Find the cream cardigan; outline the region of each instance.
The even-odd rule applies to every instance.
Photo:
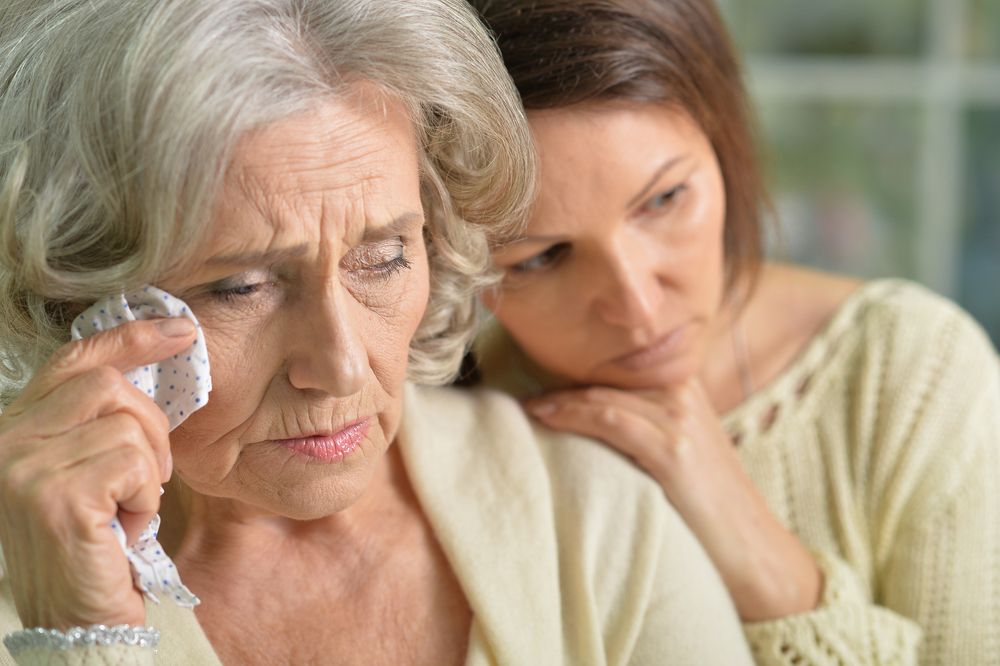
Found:
[[[786,372],[722,419],[738,444],[741,461],[776,516],[815,552],[826,579],[822,603],[815,611],[775,621],[743,626],[758,664],[854,666],[883,664],[953,666],[1000,664],[1000,369],[995,350],[978,325],[955,305],[911,283],[887,280],[869,283],[853,294]],[[477,345],[486,382],[522,395],[539,390],[543,382],[512,343],[494,328]]]
[[[515,401],[499,393],[406,387],[404,429],[398,441],[411,482],[474,612],[466,665],[657,664],[737,666],[752,663],[735,611],[706,555],[680,519],[663,500],[660,489],[625,460],[603,446],[585,440],[555,435],[531,425]],[[166,603],[148,607],[148,622],[163,632],[156,663],[194,665],[220,663],[192,612]],[[119,647],[59,653],[25,653],[17,663],[110,664],[153,664],[152,651]],[[20,629],[7,581],[0,581],[0,633]],[[15,663],[0,647],[0,664]]]

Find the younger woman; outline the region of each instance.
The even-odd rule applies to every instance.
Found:
[[[760,215],[764,198],[754,158],[739,70],[716,10],[708,0],[482,0],[474,3],[494,31],[527,110],[541,164],[540,191],[525,237],[495,250],[494,263],[506,273],[503,284],[485,299],[498,323],[480,337],[478,352],[485,381],[524,397],[531,413],[550,428],[592,436],[623,452],[655,478],[709,552],[735,601],[757,659],[762,664],[987,664],[1000,656],[1000,385],[998,357],[980,328],[956,306],[911,283],[893,280],[866,283],[761,260]]]

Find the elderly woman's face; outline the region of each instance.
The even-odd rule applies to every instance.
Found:
[[[409,119],[399,104],[360,94],[264,128],[245,137],[230,168],[216,210],[213,232],[195,271],[179,280],[159,285],[186,300],[203,325],[209,350],[214,388],[208,404],[170,435],[176,470],[188,485],[201,494],[236,499],[281,515],[303,519],[325,516],[352,504],[366,488],[381,457],[397,433],[409,343],[423,315],[428,296],[428,269],[423,237],[417,148]]]
[[[507,272],[502,287],[485,299],[504,327],[535,362],[554,374],[577,383],[633,388],[671,385],[698,373],[723,293],[723,241],[725,193],[720,167],[708,138],[689,116],[657,105],[635,105],[630,107],[561,109],[528,114],[540,159],[540,190],[524,239],[494,252],[494,262]]]

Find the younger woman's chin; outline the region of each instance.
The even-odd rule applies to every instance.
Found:
[[[689,358],[677,359],[669,363],[651,366],[640,371],[628,371],[616,368],[596,375],[592,380],[584,383],[608,386],[625,390],[659,390],[682,385],[698,375],[701,369],[698,360],[693,356]]]

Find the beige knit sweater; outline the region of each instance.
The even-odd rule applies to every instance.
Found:
[[[589,440],[555,434],[530,423],[516,402],[501,393],[407,387],[401,436],[397,439],[410,481],[474,613],[465,666],[750,666],[752,660],[732,603],[703,549],[654,483],[621,456]],[[127,666],[219,666],[219,660],[193,612],[166,602],[156,606],[147,602],[147,621],[163,633],[159,651],[127,647],[78,648],[70,651],[28,650],[15,659],[0,645],[0,665]],[[21,629],[8,580],[0,575],[0,635]],[[341,664],[337,655],[320,655],[311,664]],[[338,621],[338,608],[330,606],[330,621]]]
[[[915,664],[949,666],[1000,664],[1000,364],[990,342],[971,318],[954,305],[913,284],[901,281],[876,281],[857,290],[787,371],[722,419],[738,444],[743,464],[776,515],[815,552],[826,577],[822,604],[813,612],[743,627],[759,664],[817,665]],[[480,348],[486,382],[522,394],[537,388],[520,353],[494,332]]]

